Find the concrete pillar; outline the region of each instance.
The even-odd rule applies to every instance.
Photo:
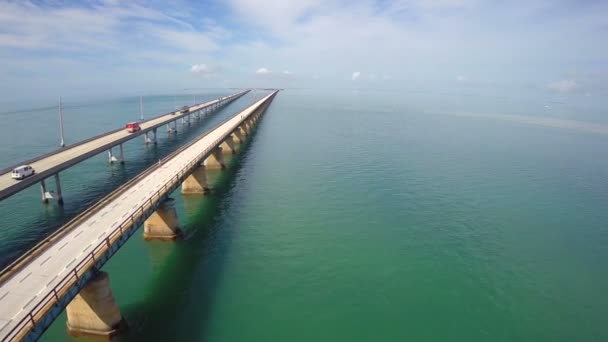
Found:
[[[63,200],[61,186],[60,182],[59,173],[57,173],[53,176],[55,177],[56,189],[56,199],[58,203],[58,204],[63,205]]]
[[[47,202],[48,204],[48,200],[46,196],[46,191],[47,193],[46,186],[44,178],[40,183],[41,187],[41,194],[42,202],[46,204]]]
[[[223,155],[222,148],[218,146],[204,162],[204,165],[209,169],[225,169],[225,165]]]
[[[236,146],[231,135],[226,138],[226,140],[219,146],[221,147],[224,154],[236,154],[237,150]]]
[[[182,194],[205,194],[209,192],[209,189],[207,181],[207,172],[205,166],[200,166],[194,170],[191,175],[186,178],[182,184],[181,190]]]
[[[109,277],[106,272],[98,272],[68,305],[66,309],[67,315],[67,328],[69,335],[76,336],[88,335],[104,337],[108,338],[115,335],[126,328],[126,323],[122,318],[119,308],[113,296],[110,286]]]
[[[144,223],[144,240],[174,240],[181,235],[181,231],[178,225],[177,213],[175,207],[175,200],[171,198],[167,198],[157,209]]]
[[[152,130],[154,131],[149,131],[144,134],[144,140],[145,144],[149,144],[152,143],[156,144],[156,129]]]
[[[247,136],[249,135],[249,133],[245,126],[243,125],[240,126],[236,129],[241,131],[240,132],[242,133],[242,135]]]
[[[243,125],[247,131],[248,132],[250,132],[252,127],[251,123],[247,120],[246,119],[243,123]]]
[[[239,129],[237,128],[233,133],[233,141],[239,144],[245,143],[244,142],[245,140]]]
[[[119,160],[121,164],[124,164],[124,156],[123,145],[121,144],[119,144],[120,156],[120,160]]]
[[[119,146],[119,149],[120,153],[118,157],[114,156],[113,153],[113,147],[111,147],[108,151],[108,155],[109,163],[120,162],[121,164],[125,162],[124,161],[123,154],[124,156],[123,147],[121,143]]]

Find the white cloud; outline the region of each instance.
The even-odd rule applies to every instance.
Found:
[[[283,73],[285,75],[292,75],[293,73],[287,70],[284,70]]]
[[[477,4],[477,0],[397,0],[392,2],[391,7],[395,10],[407,11],[416,10],[445,10],[464,9],[472,7]]]
[[[194,66],[193,64],[190,70],[192,73],[201,74],[210,74],[214,72],[208,65],[204,64],[195,64]]]
[[[362,72],[357,71],[355,72],[353,72],[352,76],[352,80],[354,81],[358,79],[360,77],[361,73]]]
[[[581,87],[578,84],[575,80],[559,80],[561,81],[556,81],[548,84],[548,89],[549,89],[556,92],[565,93],[571,92]]]
[[[262,67],[258,69],[257,69],[255,73],[258,75],[267,75],[271,74],[271,72],[268,68]]]
[[[457,81],[460,82],[464,82],[468,81],[468,77],[463,75],[458,75],[456,78]]]

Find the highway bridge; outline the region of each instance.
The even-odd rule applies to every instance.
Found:
[[[59,172],[107,150],[110,162],[124,162],[122,143],[143,135],[146,143],[156,143],[157,128],[167,124],[167,131],[177,131],[177,122],[180,118],[186,122],[190,122],[191,118],[199,118],[203,115],[211,112],[235,100],[250,90],[246,90],[232,95],[219,98],[211,101],[190,106],[188,112],[174,111],[158,116],[139,123],[141,130],[130,134],[123,127],[59,149],[52,152],[4,169],[0,171],[0,201],[24,189],[37,183],[41,183],[42,202],[47,202],[49,198],[56,199],[59,203],[63,203],[60,181]],[[36,174],[20,181],[11,178],[11,171],[18,165],[32,165],[35,170]],[[47,191],[45,179],[55,176],[56,191]],[[118,156],[114,155],[113,150],[117,146],[119,152]],[[170,126],[172,122],[174,127]]]
[[[71,221],[51,236],[43,241],[0,273],[0,341],[37,340],[63,310],[67,309],[68,331],[76,336],[83,334],[109,336],[119,333],[124,324],[123,320],[110,288],[108,274],[101,271],[102,266],[120,249],[143,223],[145,239],[171,240],[180,237],[176,211],[169,195],[180,186],[182,193],[204,194],[207,190],[206,170],[211,168],[224,169],[224,153],[236,153],[239,145],[244,142],[277,93],[275,91],[245,109],[217,125],[117,189]]]

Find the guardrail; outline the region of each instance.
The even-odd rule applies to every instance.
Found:
[[[147,210],[159,202],[161,198],[187,175],[223,141],[248,118],[260,109],[264,111],[277,93],[276,90],[271,96],[257,106],[247,117],[240,120],[232,130],[216,139],[213,143],[194,158],[181,170],[161,187],[120,224],[82,260],[78,263],[54,286],[52,290],[39,300],[26,316],[15,325],[1,341],[11,341],[15,338],[21,339],[31,330],[35,328],[37,323],[51,307],[55,305],[84,274],[101,259],[114,243],[123,237],[125,233],[137,228],[135,223],[142,218]],[[233,118],[234,116],[223,121],[183,148],[177,151],[181,152]],[[146,175],[159,166],[155,165],[145,171]],[[173,153],[167,160],[175,158]]]

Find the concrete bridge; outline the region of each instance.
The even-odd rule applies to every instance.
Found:
[[[39,182],[41,186],[42,201],[46,203],[51,198],[57,200],[59,204],[63,204],[60,181],[59,172],[104,151],[108,151],[109,162],[124,162],[122,143],[143,135],[145,143],[156,143],[157,129],[166,124],[168,132],[175,132],[177,128],[177,123],[180,119],[187,124],[193,119],[200,119],[202,115],[206,115],[235,100],[250,90],[239,93],[191,106],[186,114],[179,111],[170,112],[162,115],[139,123],[142,130],[134,133],[129,133],[123,128],[108,132],[57,150],[0,171],[0,201],[26,188]],[[11,178],[11,170],[17,166],[29,163],[35,170],[36,174],[20,181],[15,180]],[[47,191],[47,185],[45,180],[50,177],[55,177],[55,191]],[[113,147],[117,147],[118,155],[114,154]]]
[[[109,275],[100,269],[134,233],[143,223],[145,239],[173,240],[180,236],[176,212],[169,195],[181,185],[181,192],[187,194],[204,194],[208,191],[206,169],[225,169],[223,154],[236,153],[275,96],[275,91],[232,117],[226,120],[168,156],[119,188],[71,221],[50,237],[42,242],[0,273],[0,341],[37,340],[63,310],[67,310],[67,322],[68,332],[74,335],[111,336],[118,333],[125,325],[109,286]]]

